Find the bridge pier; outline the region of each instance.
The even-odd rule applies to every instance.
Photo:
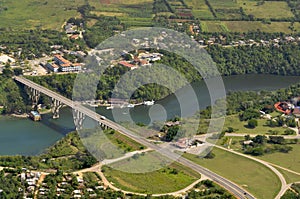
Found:
[[[101,128],[105,130],[109,129],[109,127],[99,121],[98,124]]]
[[[85,119],[86,116],[84,116],[86,115],[77,110],[74,110],[74,121],[76,129],[77,130],[81,130],[83,127],[83,123]]]
[[[40,92],[37,90],[33,88],[29,88],[28,91],[29,91],[28,93],[30,98],[32,102],[33,107],[34,106],[37,105],[40,97]]]
[[[62,104],[59,100],[52,98],[52,109],[51,107],[53,115],[53,119],[55,119],[59,118],[59,111],[62,106],[63,106],[63,102]]]

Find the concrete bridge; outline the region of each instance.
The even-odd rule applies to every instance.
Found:
[[[238,198],[243,198],[254,199],[255,197],[241,187],[217,174],[181,156],[169,150],[166,150],[159,146],[150,142],[146,139],[142,137],[138,136],[133,132],[112,121],[107,119],[99,114],[83,106],[79,103],[73,101],[56,93],[25,78],[20,76],[14,76],[14,80],[26,86],[30,90],[29,94],[33,104],[37,104],[40,94],[42,93],[48,96],[52,99],[52,110],[54,119],[59,117],[59,109],[64,105],[68,106],[73,109],[74,113],[74,122],[77,129],[81,129],[84,121],[85,117],[89,117],[99,123],[100,126],[104,128],[109,128],[113,129],[139,143],[151,149],[155,150],[167,158],[171,159],[180,163],[192,169],[209,178],[222,186]]]

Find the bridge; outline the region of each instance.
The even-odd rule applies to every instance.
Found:
[[[24,85],[28,88],[30,97],[33,103],[33,104],[37,104],[40,94],[42,93],[46,95],[52,99],[52,110],[54,119],[59,117],[59,109],[64,105],[65,105],[73,109],[74,113],[74,122],[77,129],[81,129],[85,118],[88,117],[98,122],[101,127],[105,128],[109,128],[113,129],[137,142],[151,149],[155,150],[160,153],[167,158],[171,159],[180,163],[206,176],[215,182],[222,186],[230,192],[237,197],[241,199],[243,198],[254,199],[255,197],[241,187],[217,174],[181,156],[180,157],[175,153],[169,150],[164,150],[158,145],[154,144],[150,142],[146,139],[142,137],[138,136],[133,132],[110,120],[105,118],[99,114],[91,110],[77,102],[71,100],[56,93],[25,78],[20,76],[14,76],[14,80]]]

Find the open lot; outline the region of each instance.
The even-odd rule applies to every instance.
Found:
[[[262,165],[258,163],[243,157],[215,148],[212,152],[216,155],[214,159],[201,159],[194,155],[188,154],[182,155],[198,164],[203,166],[234,182],[243,187],[249,191],[258,198],[274,198],[279,190],[280,188],[280,182],[276,175],[270,170]]]

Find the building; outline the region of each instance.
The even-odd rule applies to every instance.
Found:
[[[34,121],[40,121],[41,119],[41,115],[36,111],[32,111],[29,113],[29,117]]]
[[[82,69],[82,64],[78,63],[73,63],[66,59],[62,56],[58,54],[54,55],[53,63],[47,63],[46,65],[47,69],[48,69],[53,72],[60,72],[58,71],[65,72],[70,72],[81,71]]]
[[[59,66],[57,64],[53,63],[47,63],[46,66],[47,69],[51,71],[57,73],[55,72],[59,72]]]
[[[125,61],[121,61],[117,64],[119,64],[126,67],[130,68],[132,70],[137,68],[138,67],[134,65]]]
[[[300,107],[299,106],[294,108],[292,113],[293,113],[294,116],[295,114],[295,117],[300,118]]]

